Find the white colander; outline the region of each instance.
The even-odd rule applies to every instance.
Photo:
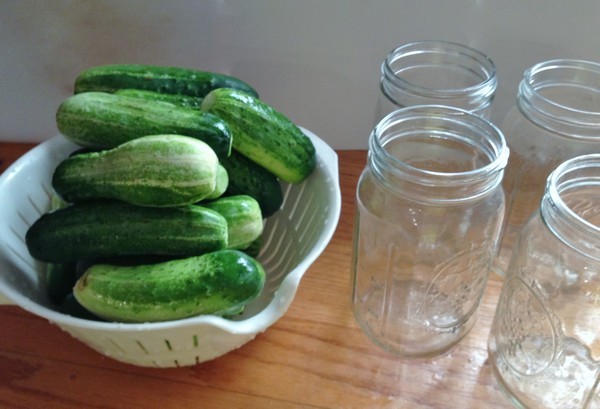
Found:
[[[283,184],[285,198],[281,210],[266,220],[263,246],[258,257],[267,272],[265,288],[260,297],[247,306],[243,314],[231,320],[209,315],[159,323],[126,324],[86,320],[59,313],[47,297],[43,277],[45,266],[30,257],[24,241],[25,233],[30,225],[49,208],[51,193],[50,182],[54,167],[77,147],[59,135],[37,146],[18,160],[0,176],[0,296],[32,313],[47,319],[100,353],[119,361],[141,366],[167,367],[186,366],[213,359],[240,347],[273,324],[285,313],[294,297],[302,276],[328,244],[337,225],[341,208],[337,155],[327,144],[308,130],[302,129],[313,142],[317,151],[317,168],[303,183],[295,185]]]

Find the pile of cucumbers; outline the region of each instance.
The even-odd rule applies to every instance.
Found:
[[[123,322],[152,322],[179,319],[201,314],[231,316],[240,313],[248,303],[260,295],[265,283],[265,270],[255,258],[260,248],[264,220],[279,210],[284,200],[280,182],[299,183],[309,176],[316,166],[316,152],[311,140],[287,117],[260,99],[254,88],[237,78],[223,74],[178,67],[120,64],[93,67],[81,72],[75,81],[74,94],[61,103],[56,114],[57,126],[62,135],[82,147],[59,163],[52,176],[53,206],[27,229],[25,242],[33,258],[47,263],[46,285],[49,298],[64,312],[80,317]]]

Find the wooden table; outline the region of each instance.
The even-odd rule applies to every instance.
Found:
[[[454,350],[432,361],[407,361],[388,354],[372,344],[358,328],[351,313],[349,300],[350,284],[349,274],[355,187],[366,158],[365,151],[339,151],[340,177],[343,205],[339,226],[329,246],[304,276],[294,301],[285,316],[273,326],[240,349],[220,358],[191,367],[172,369],[141,368],[121,363],[102,356],[50,323],[15,306],[0,305],[0,408],[162,408],[201,408],[205,409],[242,408],[268,408],[287,409],[310,408],[461,408],[508,408],[512,407],[499,391],[487,359],[486,342],[501,283],[497,277],[491,277],[475,328]],[[0,143],[0,172],[33,145]]]

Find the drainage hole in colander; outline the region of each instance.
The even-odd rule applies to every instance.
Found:
[[[142,351],[146,354],[148,354],[148,352],[144,345],[143,345],[141,341],[137,340],[136,339],[136,343]]]

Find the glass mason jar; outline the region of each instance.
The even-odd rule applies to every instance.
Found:
[[[495,271],[502,276],[507,268],[514,242],[521,228],[538,205],[543,193],[546,179],[552,170],[565,160],[588,153],[600,153],[600,64],[576,60],[555,60],[540,63],[526,70],[518,89],[516,104],[508,113],[500,125],[511,151],[509,162],[503,182],[508,206],[504,229],[498,257],[495,263]]]
[[[405,44],[391,51],[381,65],[380,95],[378,100],[376,112],[376,123],[389,113],[400,108],[418,105],[443,105],[464,109],[489,119],[493,97],[497,87],[496,67],[493,61],[484,54],[464,45],[441,41],[423,41]]]
[[[357,184],[352,271],[352,308],[357,321],[362,329],[376,344],[397,355],[409,357],[428,357],[441,353],[456,344],[473,326],[497,246],[504,210],[504,196],[500,181],[509,155],[502,133],[487,120],[463,110],[440,106],[416,106],[395,111],[386,117],[376,126],[369,139],[368,162]]]
[[[505,392],[518,407],[571,409],[578,408],[600,408],[600,154],[578,156],[563,163],[549,177],[541,203],[519,235],[501,292],[489,340],[489,356],[497,377]]]

